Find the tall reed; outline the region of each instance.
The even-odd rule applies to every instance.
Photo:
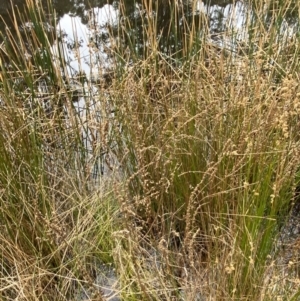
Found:
[[[70,73],[65,54],[58,40],[53,7],[49,1],[47,13],[41,3],[27,0],[24,16],[15,8],[12,15],[14,26],[2,34],[1,56],[0,109],[1,120],[0,147],[0,181],[1,185],[0,208],[1,230],[0,239],[1,253],[1,298],[7,300],[65,300],[73,297],[84,287],[89,286],[101,298],[99,289],[95,290],[91,274],[97,261],[110,262],[112,244],[109,239],[117,220],[111,220],[117,209],[109,192],[110,183],[101,195],[107,194],[106,200],[100,203],[90,180],[94,163],[99,156],[98,151],[90,154],[86,148],[84,139],[92,139],[88,134],[92,128],[94,135],[102,127],[92,111],[84,116],[79,115],[74,96],[79,90],[82,95],[87,94],[85,83]],[[16,21],[22,20],[22,25]],[[77,84],[74,89],[74,80]]]
[[[33,1],[27,0],[27,16],[23,18],[24,29],[15,21],[15,27],[7,30],[1,50],[0,114],[1,130],[0,136],[1,230],[1,299],[40,300],[73,300],[83,290],[101,300],[105,299],[96,283],[102,263],[110,263],[114,266],[119,284],[117,292],[123,300],[269,300],[280,297],[284,300],[296,300],[300,291],[289,283],[297,279],[297,257],[287,257],[278,240],[293,204],[297,202],[296,188],[299,183],[299,137],[298,36],[283,30],[283,23],[297,17],[297,2],[291,12],[291,1],[279,4],[271,1],[263,5],[258,1],[247,3],[243,34],[230,25],[220,32],[212,32],[212,19],[204,12],[196,13],[197,2],[143,1],[119,2],[119,25],[108,27],[111,48],[104,48],[110,60],[110,80],[104,83],[101,79],[104,66],[92,60],[94,69],[99,71],[97,80],[82,73],[71,74],[63,47],[56,34],[55,14],[49,2],[48,13]],[[99,157],[112,174],[94,185],[91,173]],[[77,108],[78,92],[85,103],[85,114],[79,115]],[[16,20],[19,13],[16,9],[12,18]],[[293,249],[297,254],[297,243],[293,242]],[[90,94],[91,89],[96,89],[98,93]]]
[[[214,300],[250,299],[260,300],[267,289],[256,289],[264,286],[269,263],[275,258],[275,243],[282,224],[290,208],[299,163],[298,114],[299,99],[298,76],[298,37],[283,31],[283,22],[290,7],[288,3],[273,10],[270,18],[266,19],[267,14],[266,7],[257,2],[249,4],[243,30],[245,39],[240,43],[231,27],[218,36],[225,46],[229,39],[232,43],[231,48],[218,46],[210,34],[208,16],[201,13],[186,21],[179,2],[172,4],[164,1],[164,8],[171,21],[165,25],[170,39],[181,34],[180,41],[170,41],[169,47],[161,47],[159,37],[165,38],[159,29],[160,4],[156,5],[150,1],[140,5],[140,20],[145,20],[139,27],[138,41],[132,30],[136,29],[129,21],[117,30],[121,41],[115,49],[117,64],[122,57],[123,70],[113,89],[114,106],[118,108],[116,116],[122,126],[122,133],[114,132],[119,145],[116,153],[126,174],[126,197],[119,198],[123,214],[132,221],[126,225],[131,233],[139,231],[144,240],[133,240],[137,248],[150,248],[145,241],[154,246],[168,268],[160,271],[164,276],[168,293],[162,289],[164,298],[171,298],[182,285],[190,286],[190,290],[198,290]],[[151,299],[154,287],[148,286],[141,271],[135,282],[145,299]],[[122,45],[129,45],[133,60],[127,59],[129,50]],[[136,49],[143,49],[141,56],[137,56]],[[174,53],[168,51],[175,44]]]

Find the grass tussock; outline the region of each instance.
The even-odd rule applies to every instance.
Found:
[[[109,264],[113,266],[116,285],[110,289],[123,300],[273,300],[299,300],[298,240],[283,235],[287,218],[298,203],[297,190],[299,179],[299,124],[300,102],[299,73],[299,40],[297,35],[282,29],[282,23],[292,20],[296,28],[299,8],[291,10],[292,2],[277,6],[271,1],[263,7],[259,2],[247,3],[242,42],[230,26],[217,34],[220,44],[213,38],[207,14],[186,15],[189,8],[165,2],[163,8],[171,21],[166,28],[157,6],[150,1],[141,5],[136,19],[126,18],[125,3],[119,5],[120,26],[108,30],[111,48],[106,50],[111,64],[109,82],[100,81],[105,66],[91,57],[100,50],[92,48],[90,54],[94,70],[99,70],[98,81],[82,72],[72,73],[65,52],[56,35],[56,24],[49,16],[56,16],[49,5],[50,13],[28,0],[26,26],[7,29],[1,48],[0,117],[1,126],[0,141],[0,251],[0,298],[4,300],[71,300],[83,298],[105,300],[102,277]],[[103,164],[111,176],[103,176],[95,185],[92,173]],[[78,113],[78,97],[84,100],[84,113]],[[133,22],[141,26],[137,35]]]

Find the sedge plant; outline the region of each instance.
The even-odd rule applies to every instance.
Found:
[[[297,35],[283,29],[282,23],[292,20],[297,27],[298,4],[290,2],[261,4],[258,0],[246,4],[241,42],[235,28],[229,25],[213,35],[209,15],[197,11],[197,1],[148,1],[118,2],[119,23],[108,30],[111,47],[104,48],[110,60],[110,83],[105,85],[82,74],[71,74],[63,46],[56,43],[56,22],[47,19],[45,9],[27,0],[29,25],[22,32],[17,25],[6,33],[1,54],[1,133],[0,137],[1,219],[1,295],[2,299],[47,300],[70,300],[82,290],[88,291],[100,300],[105,298],[95,283],[99,274],[98,263],[110,263],[114,266],[118,284],[116,293],[123,300],[269,300],[280,297],[284,300],[296,300],[300,291],[290,283],[297,283],[297,258],[285,259],[286,255],[278,240],[294,202],[299,170],[299,99],[298,74],[299,40]],[[93,162],[103,153],[107,154],[105,164],[113,172],[113,162],[120,168],[118,173],[95,185],[90,176]],[[93,103],[83,115],[78,114],[74,100],[73,82],[78,83],[87,103]],[[101,78],[103,67],[97,60],[94,67]],[[104,119],[98,120],[95,108],[100,108]],[[98,90],[96,96],[90,97],[90,87]],[[87,145],[92,147],[92,155],[86,152]],[[215,36],[224,43],[216,43]],[[297,242],[292,247],[297,251]],[[58,47],[53,51],[52,43]]]

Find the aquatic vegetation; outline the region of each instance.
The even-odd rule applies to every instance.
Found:
[[[296,32],[298,16],[287,2],[281,6],[263,6],[255,0],[244,7],[243,26],[235,29],[232,23],[218,31],[212,31],[209,16],[203,11],[185,18],[186,8],[164,1],[165,20],[158,12],[159,7],[146,1],[130,9],[136,9],[129,19],[125,2],[119,1],[118,13],[119,23],[106,26],[105,37],[96,29],[91,44],[90,61],[93,75],[72,71],[57,29],[54,11],[46,15],[42,6],[27,0],[26,26],[21,27],[15,22],[14,34],[9,29],[4,33],[1,47],[0,114],[0,198],[1,298],[7,300],[71,300],[83,298],[107,300],[103,290],[105,276],[112,274],[117,286],[109,285],[118,300],[257,300],[297,300],[299,275],[297,238],[289,241],[286,220],[291,213],[295,215],[298,204],[299,163],[299,38]],[[110,63],[109,67],[94,57],[104,50]],[[74,31],[74,53],[79,44]],[[190,7],[197,7],[197,1],[189,1]],[[77,54],[78,65],[84,59]],[[233,18],[235,8],[233,4],[230,12]],[[158,36],[162,24],[165,31]],[[170,38],[162,40],[167,31]],[[19,13],[15,9],[12,19]],[[291,245],[292,252],[285,251]]]

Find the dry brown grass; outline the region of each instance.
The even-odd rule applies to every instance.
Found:
[[[27,34],[28,44],[20,43],[10,35],[4,47],[0,91],[1,102],[0,113],[0,184],[1,217],[0,252],[1,256],[0,291],[2,300],[71,300],[82,291],[89,291],[89,299],[104,300],[95,281],[101,263],[112,263],[118,283],[114,289],[123,300],[270,300],[276,297],[285,300],[298,300],[298,257],[283,261],[284,253],[276,242],[292,203],[299,176],[299,119],[300,101],[297,36],[283,38],[278,31],[277,19],[285,15],[288,5],[272,12],[266,32],[262,23],[264,7],[252,5],[257,14],[257,28],[249,22],[247,29],[253,35],[243,43],[237,42],[237,51],[216,46],[210,38],[205,14],[191,27],[183,26],[187,32],[182,58],[164,54],[156,42],[156,24],[144,24],[142,29],[151,38],[151,51],[146,51],[141,57],[123,48],[122,39],[129,23],[119,30],[119,42],[111,52],[113,77],[109,83],[89,81],[80,88],[83,95],[92,86],[99,93],[88,101],[95,103],[81,117],[76,110],[71,82],[80,80],[69,75],[63,78],[61,71],[67,72],[64,57],[60,55],[61,66],[52,61],[44,62],[36,51],[30,66],[25,54],[16,58],[13,49],[44,49],[46,58],[53,56],[45,30],[33,3],[28,1],[33,25]],[[91,173],[100,155],[111,175],[94,184]],[[201,24],[205,27],[199,44],[196,27]],[[88,139],[91,153],[87,154],[82,138]],[[8,56],[12,59],[9,66],[3,59]],[[225,39],[229,31],[219,35]]]

